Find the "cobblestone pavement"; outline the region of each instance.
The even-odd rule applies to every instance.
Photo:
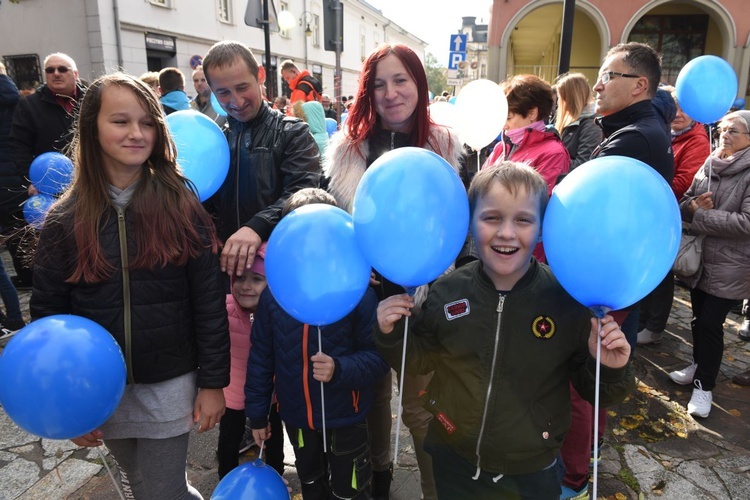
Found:
[[[675,385],[668,378],[668,373],[687,364],[691,358],[690,310],[689,295],[685,289],[677,287],[670,321],[662,344],[637,348],[636,356],[638,390],[622,404],[609,409],[608,427],[598,473],[598,496],[620,500],[630,498],[687,499],[746,499],[750,488],[750,389],[732,384],[731,376],[750,368],[750,343],[741,342],[736,335],[739,317],[731,312],[725,326],[725,354],[718,382],[714,392],[714,405],[710,418],[697,420],[687,415],[685,408],[691,393],[690,389]],[[18,429],[0,408],[0,500],[23,499],[73,499],[106,500],[118,498],[98,450],[79,449],[70,442],[41,439]],[[215,451],[218,432],[214,430],[200,435],[194,433],[191,437],[188,465],[188,477],[205,498],[209,498],[217,483]],[[408,431],[401,426],[401,452],[391,491],[393,500],[419,500],[419,473]],[[293,451],[287,442],[286,455],[287,469],[285,476],[291,483],[295,498],[301,498],[293,462]],[[20,297],[24,311],[28,310],[29,292],[21,292]],[[243,460],[255,459],[251,451]]]

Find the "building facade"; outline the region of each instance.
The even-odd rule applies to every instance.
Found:
[[[16,3],[4,2],[0,7],[0,31],[3,35],[0,55],[20,88],[31,87],[43,81],[41,65],[45,56],[53,52],[64,52],[75,59],[82,79],[90,80],[117,69],[136,75],[170,66],[179,68],[187,76],[186,93],[195,94],[190,79],[192,70],[215,42],[222,40],[238,40],[248,45],[262,65],[265,52],[264,33],[258,22],[261,0],[20,0]],[[268,95],[272,99],[287,87],[276,68],[285,59],[293,59],[300,68],[306,68],[320,79],[326,93],[334,95],[335,52],[324,50],[324,9],[329,2],[325,0],[267,0],[279,19],[286,10],[293,21],[291,28],[281,29],[274,22],[269,45],[273,73],[267,80]],[[383,42],[400,42],[412,47],[423,59],[426,43],[383,16],[381,11],[362,0],[342,0],[344,17],[341,94],[346,96],[355,94],[362,61],[371,50]]]
[[[738,77],[740,98],[749,95],[750,53],[750,19],[747,0],[576,0],[570,69],[584,73],[592,84],[596,79],[600,63],[609,48],[623,42],[636,41],[648,43],[662,54],[664,82],[674,84],[680,69],[692,58],[708,54],[719,56],[732,64]],[[556,77],[559,58],[563,8],[563,0],[487,0],[492,12],[488,32],[488,78],[499,82],[512,74],[533,73],[551,82]]]

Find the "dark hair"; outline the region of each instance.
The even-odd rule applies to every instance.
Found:
[[[334,206],[337,206],[335,198],[326,191],[320,188],[303,188],[290,196],[284,204],[281,215],[283,217],[294,210],[303,206],[311,204],[326,204]]]
[[[535,196],[539,199],[540,207],[540,217],[542,219],[548,202],[548,186],[543,177],[532,167],[523,163],[510,161],[502,161],[483,169],[475,175],[468,190],[468,196],[470,208],[470,219],[473,219],[474,212],[479,199],[485,196],[496,182],[501,184],[508,191],[514,195],[523,188],[529,196]]]
[[[252,52],[247,46],[239,42],[233,41],[221,41],[213,45],[206,54],[202,62],[203,70],[209,86],[211,86],[210,71],[214,68],[222,68],[232,66],[239,59],[244,61],[251,75],[257,80],[259,76],[259,65]]]
[[[162,69],[159,73],[158,80],[162,95],[175,90],[183,90],[185,85],[185,78],[182,72],[178,68],[170,67]]]
[[[410,145],[416,147],[423,147],[428,142],[430,121],[428,110],[429,100],[429,93],[426,75],[422,62],[414,51],[405,45],[396,43],[387,43],[379,46],[366,59],[360,74],[359,86],[353,105],[350,109],[345,125],[352,146],[356,147],[374,135],[380,122],[374,102],[374,83],[377,66],[382,60],[391,55],[395,55],[403,64],[410,76],[414,79],[418,92],[418,101],[414,114],[410,139]]]
[[[167,128],[164,113],[156,95],[148,84],[128,74],[116,73],[97,78],[88,89],[81,103],[71,150],[75,168],[73,184],[51,211],[58,215],[71,211],[74,218],[73,235],[79,252],[73,273],[66,281],[74,283],[82,280],[91,284],[106,279],[116,268],[107,258],[100,242],[99,228],[109,212],[109,179],[103,165],[101,145],[99,143],[98,118],[104,94],[108,88],[117,87],[131,91],[153,121],[156,135],[151,155],[142,167],[140,179],[130,205],[135,220],[134,233],[129,235],[135,242],[136,253],[129,265],[134,269],[146,269],[173,263],[184,266],[189,257],[197,257],[207,246],[216,252],[219,244],[212,221],[201,205],[196,195],[187,188],[187,180],[179,171],[176,161],[176,149]]]
[[[549,116],[554,104],[551,86],[545,81],[534,75],[527,74],[525,75],[516,75],[501,83],[501,87],[506,95],[508,102],[509,111],[522,116],[527,117],[533,108],[537,108],[537,120],[544,120]]]
[[[619,44],[610,49],[605,58],[622,53],[626,54],[621,61],[629,67],[628,71],[647,78],[648,82],[648,96],[653,97],[656,93],[659,84],[661,79],[661,59],[658,53],[650,46],[646,44],[638,42],[632,42]]]

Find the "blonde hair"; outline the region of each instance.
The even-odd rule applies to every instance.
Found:
[[[579,119],[586,106],[593,101],[593,94],[592,89],[586,77],[581,73],[571,73],[561,77],[557,82],[555,86],[558,96],[558,108],[555,123],[555,127],[558,132],[562,133],[564,129],[572,123]]]

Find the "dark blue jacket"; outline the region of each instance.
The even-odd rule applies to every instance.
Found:
[[[302,324],[284,311],[267,288],[260,298],[258,309],[255,313],[245,389],[246,401],[246,414],[251,420],[252,429],[265,428],[275,380],[275,388],[282,420],[295,427],[309,429],[322,429],[320,382],[314,379],[311,357],[319,351],[317,327]],[[334,359],[336,366],[332,380],[324,384],[326,429],[340,428],[364,421],[371,406],[373,393],[372,386],[390,369],[377,351],[372,338],[376,317],[377,299],[373,290],[369,288],[356,308],[342,320],[321,328],[322,351]]]
[[[19,174],[13,162],[10,144],[10,131],[14,110],[20,98],[19,92],[13,81],[6,75],[0,75],[0,211],[7,212],[17,211],[19,205],[25,197],[18,197],[18,193],[22,190],[21,186],[24,182],[23,176]]]
[[[671,138],[665,131],[662,118],[658,115],[650,99],[636,103],[608,116],[597,119],[604,132],[605,139],[592,155],[592,159],[597,157],[618,155],[634,158],[648,164],[658,172],[667,182],[671,186],[674,174],[674,161],[671,146]]]

